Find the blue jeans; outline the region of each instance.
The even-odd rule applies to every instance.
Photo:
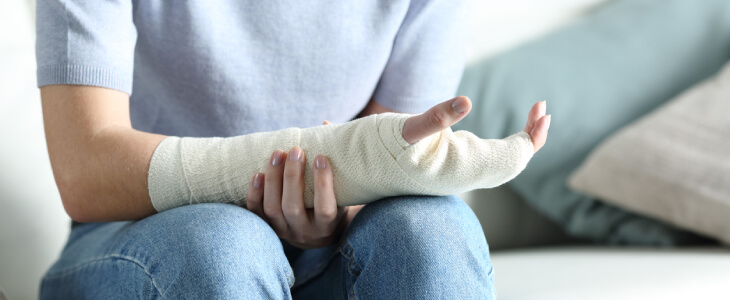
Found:
[[[134,222],[91,223],[75,227],[61,256],[42,279],[41,299],[62,298],[121,299],[152,298],[189,299],[494,299],[493,274],[488,247],[477,218],[466,204],[456,197],[420,197],[409,196],[383,199],[365,206],[344,233],[341,242],[333,246],[309,250],[300,250],[281,242],[271,228],[262,219],[245,209],[229,204],[199,204],[177,208]]]

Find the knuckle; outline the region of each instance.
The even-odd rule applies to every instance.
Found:
[[[283,211],[284,215],[289,216],[298,216],[302,214],[302,208],[297,205],[292,204],[288,204],[283,207]]]
[[[269,166],[265,172],[264,179],[264,186],[274,184],[281,181],[281,175],[282,171],[275,167],[271,166]]]
[[[447,118],[447,116],[441,110],[437,109],[431,109],[427,115],[427,119],[429,124],[436,127],[443,128],[448,127]]]
[[[324,191],[332,188],[332,184],[328,177],[324,176],[321,176],[315,183],[315,189],[319,191]]]
[[[270,210],[264,210],[264,214],[267,218],[272,219],[277,217],[277,213],[275,213]]]
[[[299,169],[293,166],[292,167],[286,168],[284,171],[284,178],[287,179],[296,179],[301,176],[301,173]]]
[[[322,220],[325,220],[330,221],[335,219],[337,215],[337,211],[336,207],[327,206],[319,209],[319,215]]]

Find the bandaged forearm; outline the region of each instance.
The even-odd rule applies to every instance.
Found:
[[[333,186],[338,205],[345,206],[364,204],[389,196],[404,195],[450,195],[480,188],[490,188],[503,184],[518,175],[526,166],[534,151],[530,136],[523,131],[503,139],[481,139],[467,131],[452,132],[449,128],[411,145],[402,138],[403,125],[410,115],[389,113],[370,116],[343,124],[327,125],[304,129],[293,128],[272,132],[258,133],[227,138],[187,138],[169,137],[162,141],[153,154],[148,175],[148,184],[151,200],[158,212],[184,205],[209,202],[232,203],[245,206],[249,183],[254,174],[265,171],[270,156],[276,149],[287,150],[297,145],[306,152],[304,201],[306,207],[312,207],[314,194],[312,168],[315,156],[321,154],[329,159],[333,172]]]

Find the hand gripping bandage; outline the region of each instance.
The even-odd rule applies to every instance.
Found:
[[[291,128],[278,131],[251,134],[227,138],[189,138],[169,137],[162,141],[153,154],[148,175],[148,184],[151,200],[158,212],[188,204],[213,202],[230,203],[245,206],[249,183],[255,173],[264,172],[271,155],[277,148],[286,151],[297,145],[306,152],[304,201],[306,207],[312,207],[314,195],[312,169],[315,156],[321,154],[329,159],[333,172],[333,186],[338,206],[365,204],[388,196],[405,195],[450,195],[480,188],[491,188],[511,180],[525,168],[534,151],[530,136],[523,131],[503,139],[481,139],[469,132],[444,130],[411,145],[402,138],[403,125],[410,115],[405,114],[385,113],[366,117],[342,124],[326,125],[305,129]]]

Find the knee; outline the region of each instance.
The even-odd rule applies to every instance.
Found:
[[[162,242],[176,247],[183,246],[192,257],[201,256],[205,257],[213,255],[227,255],[255,257],[261,253],[270,253],[283,249],[276,234],[266,222],[256,215],[245,209],[234,205],[224,204],[198,204],[178,208],[170,211],[167,215],[162,214],[162,217],[167,219],[167,234]]]
[[[201,293],[232,296],[230,293],[252,285],[257,282],[280,283],[276,289],[288,288],[293,282],[292,271],[283,252],[282,245],[273,230],[259,217],[247,210],[233,205],[219,204],[197,204],[173,209],[140,221],[135,224],[141,232],[138,236],[145,236],[152,246],[149,265],[160,270],[158,279],[171,290],[189,294],[189,289],[197,289],[195,293]],[[264,288],[260,286],[251,288]]]
[[[223,204],[199,204],[181,207],[164,212],[139,222],[149,221],[146,227],[147,232],[152,232],[151,236],[160,247],[168,247],[172,250],[183,251],[188,254],[188,258],[216,256],[255,256],[263,252],[274,252],[282,248],[277,236],[264,220],[247,210],[233,205]]]
[[[486,242],[479,221],[469,206],[456,196],[403,196],[383,199],[365,206],[357,217],[367,220],[368,225],[379,227],[377,231],[386,232],[390,236],[396,235],[406,240],[437,239],[445,239],[449,240],[460,239],[470,242]]]
[[[354,260],[362,274],[368,274],[371,265],[378,264],[401,268],[400,272],[411,274],[405,281],[430,286],[445,287],[444,282],[455,279],[461,284],[480,286],[490,282],[492,270],[487,243],[477,218],[468,206],[456,196],[439,197],[407,196],[390,198],[377,201],[365,206],[352,222],[342,252]]]
[[[439,259],[434,256],[446,256],[456,253],[467,252],[474,256],[488,260],[489,253],[488,246],[479,222],[472,210],[462,200],[455,196],[406,196],[400,197],[386,198],[366,205],[353,221],[349,239],[356,240],[361,239],[387,246],[392,250],[402,251],[406,253],[416,251],[423,254],[423,259]]]

